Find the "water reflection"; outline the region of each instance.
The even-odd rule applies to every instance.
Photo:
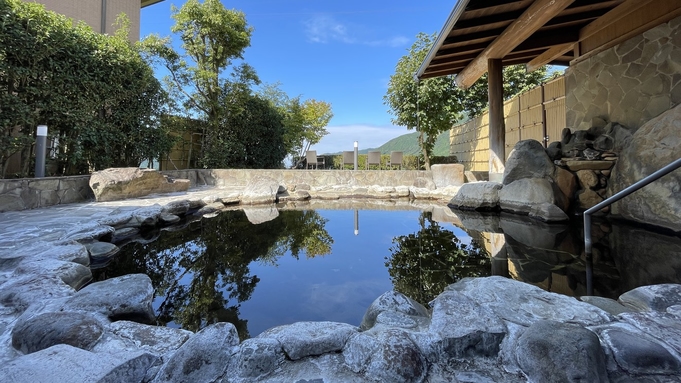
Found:
[[[469,244],[463,243],[453,232],[442,227],[439,223],[434,221],[430,212],[422,212],[419,217],[419,230],[414,233],[393,238],[393,246],[389,249],[392,255],[386,258],[386,266],[395,289],[423,304],[427,304],[443,291],[445,287],[465,277],[476,277],[489,276],[491,272],[491,263],[490,254],[474,240]]]
[[[160,325],[175,325],[195,332],[212,323],[228,321],[235,325],[242,340],[249,337],[247,321],[239,318],[240,303],[248,301],[260,279],[250,272],[249,265],[255,261],[275,265],[278,259],[288,253],[296,259],[303,254],[308,258],[322,256],[330,253],[333,240],[325,228],[326,220],[314,211],[292,211],[277,218],[255,225],[249,222],[244,211],[227,211],[213,218],[191,222],[185,229],[163,233],[153,243],[136,243],[125,246],[114,261],[105,269],[96,271],[95,280],[133,273],[144,273],[150,277],[156,290],[157,300],[157,318]]]
[[[546,290],[573,296],[586,295],[591,288],[595,295],[616,298],[622,293],[641,285],[681,281],[681,238],[626,226],[594,221],[593,236],[593,259],[587,260],[583,254],[582,224],[569,225],[549,224],[513,215],[493,215],[456,211],[443,207],[381,204],[358,208],[345,201],[334,210],[330,201],[321,206],[301,205],[277,209],[270,206],[223,212],[213,218],[194,221],[160,233],[142,233],[141,242],[127,244],[107,268],[93,271],[96,280],[133,273],[149,274],[156,291],[154,306],[160,324],[196,331],[210,324],[222,321],[233,322],[243,340],[273,326],[303,320],[328,320],[359,324],[366,309],[376,297],[392,287],[425,305],[448,285],[466,277],[501,275],[536,285]],[[362,229],[359,233],[359,215],[362,219]]]
[[[508,214],[494,215],[472,212],[456,211],[449,215],[449,221],[463,227],[473,238],[479,238],[486,248],[491,248],[490,237],[503,236],[503,250],[495,250],[497,262],[506,264],[509,277],[535,285],[546,290],[571,296],[594,295],[615,299],[628,290],[644,285],[681,282],[681,238],[672,236],[619,222],[595,221],[592,226],[593,246],[593,257],[589,260],[584,253],[583,226],[581,221],[565,224],[548,224],[524,217]]]

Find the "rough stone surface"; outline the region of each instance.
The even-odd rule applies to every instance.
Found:
[[[667,165],[673,160],[681,158],[681,138],[678,133],[681,129],[681,105],[676,107],[647,122],[635,132],[629,145],[624,148],[610,178],[609,193],[613,194],[623,189]],[[626,219],[664,227],[677,231],[681,231],[681,222],[678,218],[681,214],[681,201],[678,197],[681,183],[681,176],[678,171],[674,171],[612,205],[612,213]]]
[[[4,381],[18,383],[53,382],[57,383],[78,382],[141,382],[147,371],[157,360],[155,356],[143,352],[106,354],[97,354],[64,344],[60,344],[28,355],[22,356],[4,364],[0,368],[0,375]]]
[[[279,326],[268,330],[259,335],[258,338],[268,338],[277,340],[281,345],[287,357],[292,360],[297,360],[307,356],[320,355],[326,353],[340,351],[349,337],[358,331],[356,327],[344,323],[328,322],[297,322],[290,325]]]
[[[181,346],[163,365],[153,381],[154,383],[169,382],[188,382],[203,383],[213,382],[224,374],[233,355],[228,351],[230,347],[238,345],[239,340],[236,328],[230,323],[218,323],[209,326],[200,331]]]
[[[496,356],[499,350],[499,346],[505,335],[506,329],[499,317],[490,309],[477,303],[462,293],[454,290],[442,292],[431,304],[433,311],[429,331],[431,335],[436,334],[435,340],[422,347],[426,350],[426,355],[431,362],[441,358],[457,358],[470,357],[475,355],[486,356]]]
[[[89,351],[99,339],[104,331],[101,324],[90,316],[82,313],[62,312],[41,314],[26,320],[20,320],[12,330],[12,346],[23,353],[27,354],[42,350],[58,344],[65,344]]]
[[[592,127],[594,116],[619,122],[626,126],[636,129],[647,121],[681,102],[681,87],[678,80],[678,74],[681,67],[681,39],[679,33],[681,26],[678,17],[668,22],[661,24],[647,31],[569,67],[565,73],[567,118],[566,125],[574,130],[585,130]]]
[[[485,278],[465,278],[454,285],[450,285],[447,289],[461,292],[479,304],[493,311],[497,316],[506,321],[524,326],[528,326],[539,320],[548,320],[577,323],[586,326],[602,324],[611,321],[611,315],[596,307],[567,296],[549,293],[537,287],[526,284],[519,285],[507,278],[494,276]]]
[[[367,310],[360,325],[360,330],[364,331],[373,327],[379,314],[383,312],[396,312],[418,317],[429,317],[430,315],[428,311],[424,306],[412,299],[396,291],[390,291],[383,294],[374,300]]]
[[[603,326],[597,330],[601,339],[609,348],[616,362],[621,368],[629,373],[637,375],[648,374],[654,374],[675,375],[681,373],[681,361],[674,356],[664,347],[659,342],[643,333],[639,330],[629,326]]]
[[[530,326],[518,339],[518,362],[530,382],[538,382],[556,383],[565,382],[602,382],[609,381],[605,366],[605,356],[596,334],[577,324],[564,323],[542,320]]]
[[[188,190],[190,183],[188,180],[176,180],[170,179],[153,169],[125,168],[112,168],[92,173],[89,183],[97,201],[111,201],[145,196],[154,193],[164,193],[184,191]]]
[[[675,284],[662,284],[658,285],[643,286],[629,291],[619,296],[618,301],[627,306],[635,308],[639,310],[651,310],[663,312],[668,308],[672,306],[681,304],[681,285]]]
[[[517,180],[528,178],[545,178],[552,177],[554,172],[554,165],[552,161],[546,153],[542,144],[535,140],[522,140],[515,145],[506,162],[503,178],[503,185],[506,186]]]
[[[269,177],[259,176],[252,180],[251,180],[242,193],[240,197],[242,203],[247,204],[274,203],[276,200],[279,187],[279,181]]]
[[[235,358],[232,359],[232,365],[229,369],[229,374],[236,379],[242,379],[246,382],[251,381],[257,381],[275,372],[280,364],[284,363],[285,357],[281,343],[275,339],[269,338],[252,338],[246,340],[240,344]]]
[[[145,323],[152,323],[155,319],[152,303],[154,291],[149,276],[142,274],[131,274],[114,278],[90,284],[76,293],[65,302],[64,307],[74,311],[98,312],[113,320],[133,318]]]
[[[345,358],[351,362],[353,371],[362,371],[373,380],[379,382],[414,383],[423,381],[427,371],[427,364],[426,360],[417,347],[404,331],[396,329],[390,329],[379,333],[373,340],[360,337],[353,338],[346,350],[347,354],[351,354],[353,350],[358,349],[366,352],[360,354],[367,358],[361,364],[357,363],[357,358]],[[367,347],[356,343],[366,341],[376,344],[374,348],[368,348],[372,352],[366,353]]]
[[[562,193],[555,183],[548,179],[542,178],[523,178],[504,186],[499,192],[499,204],[502,210],[512,211],[512,212],[529,214],[533,206],[545,204],[550,204],[557,205],[559,208],[565,205]]]
[[[581,296],[580,300],[598,307],[612,315],[617,315],[625,312],[629,312],[638,311],[633,308],[625,306],[622,304],[612,299],[602,297],[594,296]]]
[[[174,352],[194,334],[190,331],[173,328],[142,324],[135,322],[122,320],[111,323],[108,327],[107,330],[123,339],[131,341],[136,347],[152,354],[162,356]]]
[[[491,182],[475,182],[462,185],[455,197],[450,200],[449,204],[450,206],[462,209],[485,210],[493,210],[499,208],[499,192],[503,186],[501,183]]]
[[[431,166],[432,179],[438,189],[449,186],[459,186],[463,185],[465,181],[464,176],[464,164],[436,164]]]

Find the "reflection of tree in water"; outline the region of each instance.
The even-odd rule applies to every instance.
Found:
[[[326,220],[314,211],[284,211],[274,220],[255,225],[248,221],[243,211],[226,211],[213,218],[193,222],[184,230],[163,232],[156,241],[145,244],[136,243],[125,246],[110,265],[101,271],[96,271],[95,280],[134,273],[144,273],[150,277],[155,288],[157,297],[165,297],[157,312],[159,325],[165,325],[172,321],[186,330],[197,331],[210,324],[227,321],[235,325],[242,340],[249,337],[246,320],[239,319],[239,305],[250,298],[259,280],[258,276],[250,274],[249,264],[254,261],[276,264],[277,259],[289,251],[297,259],[302,251],[308,258],[329,254],[333,240],[325,229]]]
[[[470,245],[464,244],[457,238],[453,232],[442,228],[438,223],[432,220],[432,214],[428,212],[422,212],[419,218],[420,228],[418,232],[393,238],[393,245],[390,249],[392,256],[385,259],[394,289],[423,304],[427,304],[445,289],[445,287],[465,277],[472,277],[489,276],[491,272],[491,265],[488,252],[473,240]]]

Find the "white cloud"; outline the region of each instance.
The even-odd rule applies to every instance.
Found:
[[[310,41],[316,43],[327,43],[330,41],[337,41],[350,44],[354,43],[354,40],[348,36],[347,27],[329,16],[323,15],[318,15],[305,22],[307,36]]]
[[[400,47],[409,44],[411,40],[403,36],[396,36],[385,39],[371,39],[365,36],[371,33],[361,26],[350,24],[345,24],[328,15],[317,15],[304,22],[306,35],[309,41],[315,43],[320,43],[339,42],[347,44],[357,44],[373,46],[377,46]]]
[[[390,140],[401,135],[411,133],[406,128],[397,126],[382,126],[362,125],[358,124],[356,125],[330,126],[326,128],[329,133],[317,144],[312,147],[311,150],[316,150],[318,154],[341,152],[347,150],[353,150],[354,141],[358,141],[358,146],[359,150],[378,147]]]

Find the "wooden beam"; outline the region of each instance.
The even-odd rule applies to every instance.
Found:
[[[564,43],[566,44],[557,45],[550,48],[543,53],[538,56],[530,61],[526,66],[527,72],[531,72],[551,62],[560,57],[574,48],[574,43]]]
[[[501,59],[550,20],[570,5],[575,0],[537,0],[498,37],[475,59],[461,72],[457,75],[456,80],[457,86],[464,88],[468,88],[487,71],[488,59]]]
[[[657,0],[626,0],[626,1],[605,14],[580,30],[579,41],[581,41],[591,36],[592,36],[631,13],[645,6],[654,6],[653,3]]]
[[[502,180],[505,166],[505,134],[504,117],[503,84],[503,67],[501,59],[489,59],[488,64],[489,69],[488,84],[489,118],[489,180],[499,182]]]

